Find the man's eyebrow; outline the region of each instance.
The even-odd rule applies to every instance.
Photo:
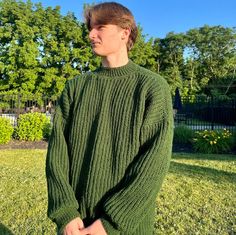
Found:
[[[99,26],[105,26],[106,24],[99,23],[101,24],[97,24],[93,25],[98,27]]]
[[[95,27],[103,27],[107,25],[108,24],[94,24],[90,26],[90,30],[91,29]]]

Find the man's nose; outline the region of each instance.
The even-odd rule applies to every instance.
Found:
[[[90,40],[95,38],[96,36],[96,30],[95,29],[91,29],[89,33],[89,36]]]

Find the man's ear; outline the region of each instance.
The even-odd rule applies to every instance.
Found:
[[[128,41],[130,33],[131,33],[131,30],[128,28],[124,29],[123,30],[122,35],[122,39],[125,40],[126,39]]]

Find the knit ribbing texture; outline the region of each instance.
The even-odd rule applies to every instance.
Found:
[[[168,84],[162,77],[137,65],[130,60],[126,65],[116,68],[101,68],[93,72],[89,72],[78,76],[67,82],[59,101],[54,118],[53,128],[49,143],[46,162],[46,169],[48,192],[48,216],[58,225],[58,231],[62,232],[66,224],[76,217],[80,217],[87,226],[100,217],[108,235],[153,235],[153,222],[157,196],[169,166],[171,155],[173,132],[173,117],[171,97]]]

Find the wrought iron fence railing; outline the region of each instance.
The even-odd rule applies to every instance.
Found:
[[[225,128],[236,132],[236,99],[218,100],[220,99],[209,97],[196,99],[192,102],[188,97],[182,100],[182,105],[181,109],[179,109],[175,115],[175,125],[186,125],[193,129],[199,130],[208,129],[214,130],[217,129],[221,129]]]
[[[188,97],[181,99],[182,101],[181,109],[177,110],[174,115],[175,122],[175,126],[182,125],[187,125],[189,128],[198,130],[207,129],[220,129],[225,128],[231,130],[236,130],[236,99],[221,100],[211,97],[197,98],[193,100]],[[20,114],[30,112],[40,112],[45,113],[49,116],[52,116],[55,111],[55,108],[57,104],[57,99],[49,97],[44,96],[28,95],[16,94],[18,95],[0,95],[0,116],[8,117],[13,125],[16,125],[17,118]]]

